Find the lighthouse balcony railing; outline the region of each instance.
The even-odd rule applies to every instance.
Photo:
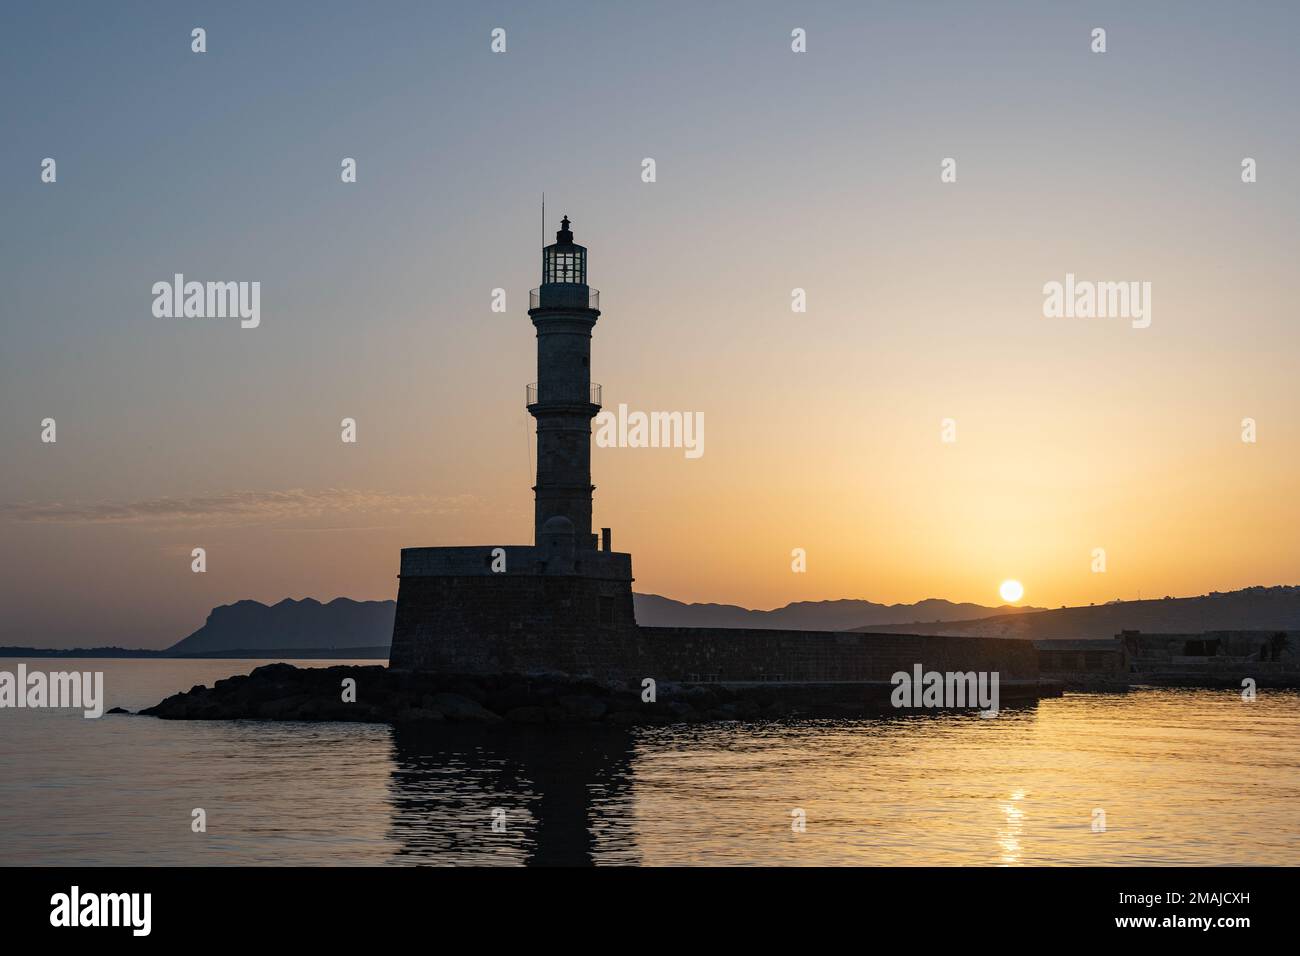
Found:
[[[530,309],[546,307],[600,309],[600,291],[584,284],[570,283],[544,283],[543,285],[530,291]]]
[[[542,403],[559,404],[563,403],[582,404],[581,396],[576,396],[569,390],[552,389],[539,391],[538,383],[531,383],[526,386],[526,404],[530,406]],[[588,403],[600,407],[602,403],[602,386],[597,383],[590,383],[588,390]]]

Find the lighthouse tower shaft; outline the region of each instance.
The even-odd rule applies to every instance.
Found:
[[[527,409],[537,420],[537,456],[535,494],[535,543],[542,544],[546,523],[551,522],[547,534],[564,524],[552,522],[556,517],[570,521],[577,549],[594,549],[597,545],[592,531],[591,420],[600,411],[600,387],[590,381],[590,349],[592,330],[599,316],[599,293],[586,285],[586,248],[575,244],[565,216],[555,243],[544,248],[542,285],[531,293],[529,315],[536,330],[538,365],[536,382],[527,388]]]

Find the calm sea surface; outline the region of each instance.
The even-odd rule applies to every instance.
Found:
[[[1070,695],[986,720],[970,715],[777,724],[687,726],[619,731],[584,728],[393,729],[386,725],[170,721],[119,715],[89,721],[70,711],[0,710],[0,864],[511,864],[536,863],[972,865],[1115,864],[1300,864],[1300,698],[1293,691],[1264,691],[1250,704],[1231,691],[1148,690],[1121,695]],[[254,668],[267,661],[44,660],[25,661],[31,669],[104,671],[107,705],[137,710],[180,690]],[[208,833],[191,833],[191,810],[206,809]],[[791,832],[794,809],[806,814],[806,833]],[[1105,832],[1092,832],[1095,808],[1105,812]],[[0,669],[16,671],[18,659],[2,659]]]

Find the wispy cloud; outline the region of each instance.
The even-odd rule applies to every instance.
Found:
[[[21,503],[4,506],[0,512],[12,520],[35,523],[88,524],[170,524],[209,525],[266,524],[349,514],[373,517],[384,515],[406,518],[420,516],[453,514],[472,509],[479,501],[472,495],[439,497],[331,488],[327,489],[291,489],[280,491],[239,491],[202,496],[164,497],[133,501],[96,501]]]

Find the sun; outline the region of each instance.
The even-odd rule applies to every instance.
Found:
[[[999,588],[999,592],[1002,599],[1009,603],[1014,603],[1018,601],[1023,597],[1024,591],[1023,585],[1019,581],[1012,579],[1007,579],[1002,582]]]

